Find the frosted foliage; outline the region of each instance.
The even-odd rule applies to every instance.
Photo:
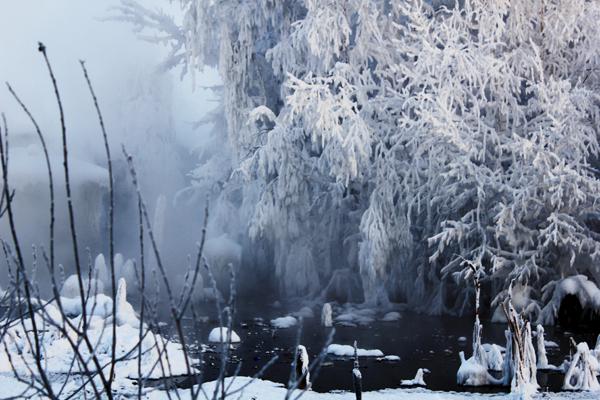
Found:
[[[236,1],[182,0],[184,20],[173,30],[173,20],[124,0],[122,6],[130,21],[142,27],[158,29],[173,51],[169,65],[182,64],[189,72],[207,65],[218,66],[223,82],[219,127],[231,153],[224,159],[234,173],[224,178],[223,194],[240,189],[242,207],[231,207],[253,240],[270,243],[281,289],[292,294],[314,293],[326,286],[336,268],[350,268],[360,276],[366,301],[385,302],[388,297],[404,299],[429,312],[461,311],[470,291],[455,282],[466,273],[464,259],[485,267],[483,279],[498,280],[493,289],[500,292],[513,279],[539,288],[559,278],[588,270],[600,257],[600,236],[589,225],[598,219],[596,200],[600,192],[596,173],[600,49],[595,40],[599,35],[600,3],[587,1],[473,0],[458,1],[312,0],[288,1],[280,0]],[[359,249],[349,261],[335,256],[353,242]],[[290,252],[307,258],[291,265]],[[228,168],[214,168],[220,175]]]

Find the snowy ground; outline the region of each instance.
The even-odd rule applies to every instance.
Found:
[[[473,399],[511,399],[511,394],[485,394],[473,393],[439,392],[422,389],[389,389],[379,391],[365,392],[362,397],[366,400],[450,400]],[[246,385],[243,391],[233,394],[227,398],[242,400],[269,400],[284,399],[287,391],[282,384],[261,380],[251,382],[251,378],[245,377],[237,377],[227,392],[233,392]],[[26,386],[8,375],[0,374],[0,399],[21,395]],[[558,393],[540,393],[534,396],[534,399],[565,400],[585,400],[598,399],[598,393],[581,392],[575,393],[562,392]],[[355,395],[351,392],[342,392],[320,393],[306,390],[301,398],[307,400],[355,400]],[[178,397],[172,390],[169,394],[165,391],[150,388],[144,392],[144,398],[150,400],[168,400],[170,394],[173,399]],[[217,382],[208,382],[203,385],[204,392],[211,398]],[[189,395],[189,391],[180,390],[178,394],[183,400]],[[231,383],[231,378],[226,378],[226,387]],[[302,392],[296,391],[291,398],[298,396]],[[205,398],[202,393],[198,398]],[[138,393],[136,391],[130,394],[134,395]]]
[[[437,400],[480,399],[511,399],[511,394],[487,394],[444,392],[436,392],[423,389],[389,389],[385,390],[362,393],[365,400]],[[247,400],[272,400],[285,398],[286,390],[283,385],[269,381],[257,380],[244,389],[242,394],[237,393],[231,396],[232,399]],[[320,393],[308,391],[303,394],[302,399],[311,400],[355,400],[355,395],[351,392]],[[598,394],[580,392],[582,393],[548,393],[538,394],[533,398],[546,399],[598,399]],[[239,377],[233,382],[230,392],[249,383],[251,379],[246,377]],[[166,392],[156,391],[148,394],[148,398],[154,400],[168,399]],[[204,390],[211,395],[216,382],[210,382],[203,385]],[[301,392],[297,391],[292,398],[296,397]],[[230,379],[226,379],[226,386],[230,383]]]

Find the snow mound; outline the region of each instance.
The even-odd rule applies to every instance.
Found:
[[[226,342],[227,340],[227,335],[228,331],[227,327],[217,327],[212,329],[208,337],[209,342],[217,343]],[[231,330],[231,343],[239,343],[241,340],[235,331]]]
[[[340,357],[354,357],[354,347],[350,345],[330,344],[327,349],[327,353]],[[357,355],[360,357],[383,357],[384,353],[380,350],[377,349],[369,350],[358,348],[357,351]]]
[[[131,387],[130,379],[157,379],[165,377],[187,374],[187,364],[193,365],[199,361],[185,356],[181,345],[157,334],[145,334],[140,342],[140,323],[135,314],[131,305],[126,300],[126,285],[123,278],[119,283],[119,293],[117,297],[117,318],[111,316],[112,302],[110,298],[101,294],[90,298],[86,307],[90,312],[93,307],[95,312],[88,314],[88,324],[87,333],[92,350],[82,344],[78,349],[82,359],[87,361],[85,367],[92,373],[99,372],[97,365],[101,368],[105,377],[109,374],[112,349],[113,331],[112,326],[116,324],[116,356],[120,361],[115,365],[114,388]],[[52,376],[60,384],[68,374],[84,374],[84,366],[73,362],[76,357],[71,343],[78,340],[78,334],[68,326],[60,314],[57,301],[46,303],[42,301],[34,317],[38,328],[43,326],[44,332],[38,336],[46,373]],[[12,339],[5,341],[0,349],[0,373],[15,373],[32,380],[32,374],[38,374],[30,367],[35,364],[32,324],[31,319],[25,319],[22,324],[17,321],[8,324],[6,335]],[[67,317],[72,326],[79,326],[81,319],[81,299],[60,298],[62,306],[73,317]],[[141,377],[138,371],[138,351],[141,351]],[[171,366],[168,370],[155,367],[160,364]],[[92,353],[97,359],[98,365],[92,360]],[[13,362],[13,366],[7,361],[10,355]],[[66,326],[65,334],[58,328]],[[142,333],[147,328],[144,324]],[[5,321],[0,321],[4,325]]]
[[[80,299],[80,289],[78,280],[78,276],[75,274],[71,274],[65,281],[61,289],[60,294],[63,297],[72,299],[75,298]],[[92,278],[90,279],[86,277],[82,280],[83,288],[84,295],[87,295],[89,289],[90,295],[95,295],[99,293],[104,293],[104,283],[97,279]]]
[[[295,326],[298,322],[296,318],[292,316],[284,316],[286,317],[281,317],[274,319],[270,321],[272,326],[276,328],[281,329],[289,328]]]
[[[419,368],[414,378],[409,380],[402,380],[401,383],[402,386],[426,386],[426,384],[424,380],[424,373],[428,373],[431,372],[427,369],[421,368]]]

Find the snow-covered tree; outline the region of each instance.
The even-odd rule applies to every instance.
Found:
[[[461,310],[470,297],[460,278],[468,274],[463,259],[483,267],[487,279],[495,280],[502,289],[511,279],[539,287],[579,270],[587,271],[600,254],[600,235],[593,226],[600,187],[597,175],[600,47],[596,43],[600,4],[585,0],[450,1],[326,0],[273,0],[241,1],[181,0],[185,18],[178,23],[128,0],[122,2],[122,16],[141,27],[158,27],[157,39],[172,45],[172,56],[166,65],[182,64],[189,70],[216,64],[223,80],[223,105],[232,172],[226,184],[242,192],[240,219],[248,222],[250,237],[270,242],[280,289],[293,294],[318,294],[337,268],[348,268],[361,279],[365,301],[384,303],[390,299],[407,301],[435,313]]]

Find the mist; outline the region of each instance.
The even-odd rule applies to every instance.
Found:
[[[133,155],[143,195],[150,213],[163,222],[161,232],[156,232],[169,269],[182,277],[188,264],[187,255],[193,254],[203,226],[205,195],[197,192],[193,197],[179,195],[191,186],[189,171],[195,168],[209,136],[210,125],[196,124],[216,105],[214,93],[202,87],[220,84],[216,72],[210,68],[196,75],[194,82],[178,70],[165,71],[159,67],[167,52],[165,48],[139,39],[130,25],[109,19],[113,1],[84,2],[56,0],[14,2],[0,13],[0,80],[11,85],[38,122],[49,148],[56,195],[56,262],[63,265],[65,276],[74,271],[66,204],[59,113],[49,76],[41,54],[37,51],[38,41],[45,43],[56,77],[64,106],[77,232],[82,262],[87,265],[88,260],[108,251],[108,173],[100,127],[79,62],[84,59],[96,92],[107,128],[115,172],[115,250],[126,258],[138,258],[137,223],[137,202],[121,149],[121,144]],[[48,177],[41,147],[32,124],[4,86],[0,93],[0,109],[7,117],[10,144],[9,181],[15,192],[14,208],[20,243],[28,252],[28,263],[33,260],[34,249],[41,260],[42,249],[48,249],[49,200]],[[3,219],[0,232],[6,241],[10,237],[7,221]],[[37,269],[43,287],[45,268],[40,264]],[[177,16],[178,7],[174,5],[171,11]]]

